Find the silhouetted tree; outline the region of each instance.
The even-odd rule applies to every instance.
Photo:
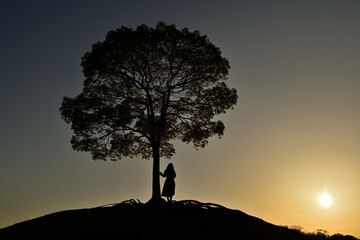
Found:
[[[83,91],[74,98],[64,97],[60,111],[63,119],[70,124],[74,134],[71,141],[74,150],[91,152],[93,159],[107,159],[116,160],[125,157],[133,157],[140,156],[146,159],[153,158],[153,164],[152,201],[160,201],[159,161],[161,157],[169,158],[176,152],[170,140],[179,139],[187,143],[192,142],[195,148],[204,147],[208,142],[208,138],[215,135],[220,137],[224,132],[224,124],[220,121],[212,121],[213,117],[233,108],[237,101],[237,94],[235,89],[229,89],[225,83],[230,66],[228,60],[221,56],[221,51],[210,42],[207,36],[202,35],[197,31],[191,32],[186,28],[179,30],[174,26],[159,22],[155,29],[142,25],[135,30],[124,27],[108,32],[105,41],[96,43],[92,46],[92,50],[83,56],[81,65],[85,76]]]

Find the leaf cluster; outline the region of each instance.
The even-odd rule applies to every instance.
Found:
[[[170,158],[175,152],[174,146],[169,141],[179,139],[187,143],[192,142],[196,148],[205,146],[208,142],[208,138],[216,135],[220,137],[224,132],[224,124],[220,121],[211,121],[215,116],[233,108],[237,101],[237,94],[235,89],[228,88],[225,82],[230,68],[228,60],[221,56],[221,51],[211,43],[206,35],[202,35],[197,31],[191,32],[186,28],[179,30],[174,26],[159,22],[155,29],[142,24],[134,30],[124,27],[108,32],[105,41],[94,44],[91,51],[86,53],[82,58],[82,65],[85,78],[83,90],[79,95],[72,98],[64,97],[60,111],[63,119],[70,124],[74,132],[72,140],[72,145],[75,150],[91,152],[94,159],[107,159],[116,160],[123,157],[131,157],[140,156],[146,159],[151,157],[155,146],[160,146],[160,156]]]

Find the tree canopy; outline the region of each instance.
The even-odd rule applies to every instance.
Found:
[[[171,158],[175,152],[174,147],[170,140],[180,140],[187,143],[193,143],[195,148],[205,147],[210,137],[223,135],[225,127],[222,121],[211,120],[216,116],[233,108],[237,101],[237,92],[226,85],[227,76],[230,68],[229,61],[221,55],[220,49],[211,43],[206,35],[201,35],[199,31],[190,31],[186,28],[179,30],[175,26],[159,22],[155,29],[144,25],[139,26],[135,29],[124,27],[108,32],[105,41],[96,43],[92,46],[92,50],[83,56],[81,64],[85,78],[82,92],[73,98],[64,97],[60,111],[63,119],[70,124],[74,134],[71,141],[74,150],[91,152],[93,159],[107,159],[116,160],[126,157],[141,157],[146,159],[166,157]]]

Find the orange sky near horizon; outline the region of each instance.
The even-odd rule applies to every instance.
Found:
[[[161,21],[208,35],[211,42],[221,49],[223,56],[229,59],[231,67],[227,86],[237,88],[239,99],[235,109],[218,117],[224,121],[226,129],[222,139],[213,138],[205,149],[194,150],[191,145],[175,142],[176,154],[171,160],[177,173],[175,200],[194,199],[204,202],[212,202],[236,209],[278,225],[300,226],[309,233],[321,228],[332,234],[338,233],[360,237],[360,19],[360,1],[321,1],[216,1],[70,1],[53,2],[45,1],[0,1],[0,24],[2,31],[0,42],[1,83],[0,102],[2,112],[0,135],[0,228],[57,211],[98,206],[134,198],[145,202],[151,197],[151,161],[139,159],[125,159],[114,162],[93,161],[88,153],[74,152],[70,146],[71,128],[62,120],[58,110],[63,96],[73,97],[81,92],[83,80],[80,64],[81,58],[96,41],[103,41],[108,31],[123,26],[134,28],[143,23],[153,27]],[[322,207],[317,198],[325,191],[332,197],[332,206]],[[161,170],[165,169],[169,161],[161,159]]]

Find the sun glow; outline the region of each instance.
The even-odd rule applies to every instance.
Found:
[[[329,195],[325,192],[319,196],[318,200],[321,206],[326,207],[328,207],[332,205],[332,199],[330,195]]]

